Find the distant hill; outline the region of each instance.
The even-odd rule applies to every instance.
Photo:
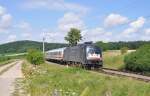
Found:
[[[13,53],[23,53],[27,51],[29,49],[34,49],[32,48],[42,50],[42,42],[32,41],[24,40],[26,41],[17,41],[4,44],[1,44],[0,47],[0,54]],[[45,49],[46,51],[52,49],[59,48],[67,46],[67,44],[57,43],[45,43]]]
[[[17,41],[4,44],[1,44],[0,47],[0,54],[18,53],[23,53],[27,51],[29,49],[37,49],[42,50],[42,42],[33,41],[25,40],[23,41]],[[150,41],[137,41],[121,42],[123,41],[117,42],[112,42],[104,43],[100,41],[99,41],[95,43],[97,44],[96,45],[102,48],[104,50],[102,51],[109,50],[118,50],[123,47],[127,47],[132,50],[132,49],[136,49],[145,44],[150,44]],[[52,49],[64,47],[68,46],[67,44],[57,43],[45,43],[45,49],[46,51]]]

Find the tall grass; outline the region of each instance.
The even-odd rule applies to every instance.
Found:
[[[103,74],[88,71],[78,68],[69,68],[58,65],[50,64],[44,64],[34,67],[30,64],[26,62],[25,62],[22,67],[23,72],[25,76],[24,85],[27,92],[28,93],[32,96],[150,96],[150,83],[146,83],[141,81],[134,80],[130,78],[116,77],[114,77]]]
[[[4,65],[10,62],[11,60],[11,58],[3,56],[0,56],[0,66]]]
[[[0,66],[2,66],[11,62],[12,62],[17,59],[22,59],[26,56],[24,55],[20,55],[22,56],[0,56]]]
[[[115,52],[111,51],[107,51],[109,52],[104,52],[103,55],[104,67],[115,69],[123,69],[124,67],[124,56],[126,56],[119,53],[121,52],[117,51]]]

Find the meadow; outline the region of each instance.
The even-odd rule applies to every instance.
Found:
[[[131,78],[123,77],[112,76],[100,73],[84,70],[79,68],[75,68],[63,66],[56,64],[50,63],[52,64],[43,64],[36,66],[29,64],[27,61],[23,63],[22,69],[25,76],[25,80],[23,80],[23,84],[20,85],[22,85],[24,89],[26,94],[30,94],[30,96],[150,96],[150,83],[148,83],[141,81],[135,80]]]
[[[12,62],[17,59],[21,59],[25,58],[25,55],[21,55],[17,56],[18,55],[12,56],[4,56],[0,55],[0,66],[2,66]],[[11,53],[11,55],[12,55],[12,54]]]
[[[119,50],[115,50],[113,51],[107,51],[103,52],[103,60],[104,66],[102,67],[114,69],[119,69],[119,70],[124,68],[124,58],[125,54],[121,54]]]
[[[0,57],[0,66],[2,66],[11,62],[13,61],[8,57],[2,56],[0,56]]]

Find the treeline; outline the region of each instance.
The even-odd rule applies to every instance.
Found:
[[[27,52],[27,50],[31,49],[35,49],[42,50],[43,48],[42,42],[32,41],[24,40],[26,41],[18,41],[4,44],[0,45],[0,54],[15,53],[22,53]],[[45,43],[45,49],[46,51],[52,49],[59,48],[67,46],[67,44],[57,43]]]
[[[148,44],[150,44],[150,41],[136,41],[122,42],[123,41],[117,42],[112,42],[104,43],[100,41],[95,43],[97,44],[96,45],[101,47],[104,51],[107,50],[119,50],[124,47],[128,47],[126,48],[133,50],[138,48],[143,45]]]
[[[22,53],[27,52],[28,49],[35,49],[42,50],[42,42],[32,41],[24,40],[26,41],[20,41],[12,42],[4,44],[1,44],[0,47],[0,54],[18,53]],[[128,42],[110,42],[106,43],[99,41],[100,42],[96,42],[96,45],[100,46],[104,51],[107,50],[118,50],[124,47],[128,47],[130,49],[136,49],[143,45],[148,44],[150,44],[150,41],[134,41],[130,42],[132,41]],[[45,43],[45,49],[46,51],[49,50],[57,48],[65,47],[69,45],[61,43],[60,43]]]

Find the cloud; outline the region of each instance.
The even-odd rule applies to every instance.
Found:
[[[128,28],[124,30],[122,34],[126,37],[130,37],[130,34],[133,33],[137,32],[139,30],[135,28],[130,27],[132,28]]]
[[[6,13],[6,9],[4,7],[0,6],[0,32],[4,32],[8,30],[12,25],[11,26],[12,20],[12,16],[8,13]]]
[[[52,29],[43,29],[45,30],[41,32],[45,32],[44,34],[42,33],[40,34],[40,38],[43,38],[43,36],[46,37],[46,41],[51,42],[63,42],[63,43],[65,42],[64,38],[67,34],[69,30],[70,31],[71,28],[76,28],[82,31],[82,29],[83,31],[86,27],[83,20],[82,21],[82,16],[79,14],[71,12],[67,12],[69,13],[66,13],[61,17],[58,19],[57,24],[58,24],[56,28],[54,30]]]
[[[64,0],[26,0],[23,4],[24,7],[26,8],[35,9],[40,8],[38,9],[45,8],[51,10],[58,10],[69,11],[73,11],[85,13],[90,9],[82,5],[74,3],[67,2]]]
[[[133,34],[137,33],[138,34],[137,32],[143,27],[146,21],[146,19],[142,17],[139,17],[138,19],[134,21],[129,24],[130,27],[126,29],[122,32],[122,36],[123,35],[126,37],[131,37],[131,34]]]
[[[24,37],[26,40],[29,39],[27,40],[32,39],[32,32],[34,31],[30,23],[29,23],[25,21],[22,21],[16,25],[15,28],[19,30],[19,32],[22,32],[20,33],[23,39]]]
[[[26,38],[27,39],[31,39],[32,38],[32,34],[30,33],[29,33],[25,32],[27,33],[22,33],[22,37]]]
[[[0,6],[0,15],[1,17],[4,13],[5,15],[6,9],[4,7]]]
[[[95,41],[93,42],[98,41],[102,41],[107,42],[111,40],[112,36],[112,32],[108,32],[104,29],[100,27],[96,27],[98,28],[88,29],[83,31],[84,33],[83,37],[84,41]]]
[[[144,25],[145,21],[146,22],[143,18],[142,20],[140,17],[136,20],[128,24],[130,26],[121,33],[115,32],[113,31],[115,30],[108,31],[108,29],[104,27],[104,28],[102,27],[88,28],[87,27],[82,19],[83,17],[79,15],[72,12],[68,12],[70,13],[65,13],[63,17],[61,17],[58,21],[58,28],[55,28],[58,30],[47,30],[46,34],[45,32],[46,40],[46,41],[51,42],[59,42],[63,43],[67,41],[64,40],[64,38],[69,30],[73,27],[77,28],[81,30],[81,33],[83,37],[83,40],[80,42],[93,41],[93,42],[100,41],[106,42],[113,41],[125,41],[142,40],[148,40],[148,36],[145,36],[145,35],[140,32],[142,32],[142,28]],[[140,24],[134,23],[135,22],[141,22],[143,20],[144,22],[144,23]],[[150,29],[146,31],[145,29],[145,31],[147,34]],[[140,35],[141,33],[141,37]]]
[[[139,17],[135,22],[134,20],[131,24],[130,22],[130,26],[133,28],[137,28],[135,29],[139,28],[143,27],[143,26],[145,23],[146,19],[143,17]]]
[[[22,21],[16,25],[15,28],[19,29],[23,32],[25,32],[29,33],[29,32],[33,31],[31,26],[30,23],[29,23],[25,21]]]
[[[7,39],[8,42],[11,42],[16,41],[17,36],[15,35],[9,35]]]
[[[46,36],[48,41],[53,42],[65,42],[64,38],[67,34],[68,30],[69,32],[71,28],[76,28],[82,31],[82,29],[83,31],[86,27],[83,20],[82,21],[82,16],[79,14],[72,12],[67,12],[69,13],[65,13],[64,16],[59,19],[58,20],[58,25],[56,29],[57,30],[51,30],[46,32],[45,35]]]
[[[104,21],[104,26],[109,27],[111,27],[123,24],[127,23],[129,21],[127,17],[122,16],[119,14],[111,13],[113,14],[108,15]]]
[[[146,29],[144,31],[145,35],[150,35],[150,28]]]
[[[12,19],[12,16],[9,14],[5,14],[1,16],[0,27],[1,29],[5,29],[10,28]]]
[[[144,34],[140,35],[141,40],[145,40],[149,41],[150,39],[150,28],[146,28],[148,29],[145,29],[141,32]]]
[[[18,28],[25,29],[30,29],[31,28],[29,23],[28,22],[22,21],[23,22],[19,22],[21,23],[17,25]]]
[[[45,38],[46,36],[46,41],[50,42],[54,42],[52,43],[57,42],[62,43],[66,42],[64,39],[65,35],[63,33],[56,31],[52,31],[54,32],[48,32],[44,35],[46,35]]]
[[[81,18],[82,17],[78,14],[74,14],[76,13],[68,12],[70,13],[65,13],[63,17],[58,20],[58,28],[60,31],[67,32],[71,29],[69,28],[76,28],[81,30],[85,28],[85,25]]]

